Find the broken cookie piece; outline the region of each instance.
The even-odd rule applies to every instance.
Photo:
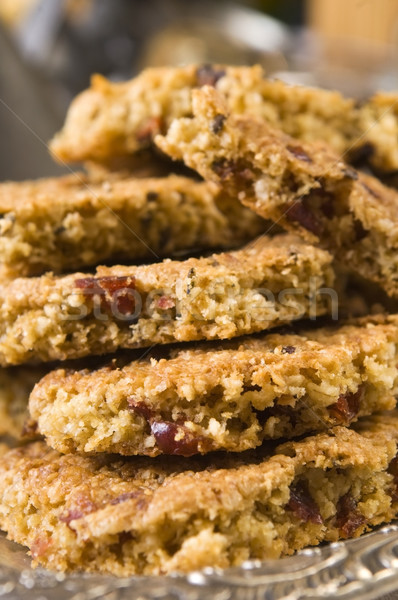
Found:
[[[58,277],[49,274],[34,278],[18,278],[10,282],[4,281],[0,284],[0,364],[4,365],[38,361],[62,360],[109,353],[121,348],[137,348],[183,341],[226,339],[271,328],[306,316],[315,317],[332,311],[332,287],[334,278],[330,254],[307,244],[291,235],[281,235],[274,238],[262,237],[242,250],[182,261],[170,261],[142,266],[99,267],[94,274],[79,273]]]
[[[253,239],[267,228],[267,223],[242,206],[237,199],[231,199],[220,193],[218,186],[177,176],[138,179],[131,177],[120,178],[110,175],[99,178],[78,173],[69,176],[14,183],[0,183],[0,266],[11,276],[40,275],[48,271],[56,273],[68,272],[105,262],[125,262],[132,264],[145,260],[157,260],[161,257],[169,257],[177,253],[209,249],[234,248]]]
[[[398,439],[398,414],[393,412],[359,421],[352,429],[341,427],[276,447],[270,446],[239,454],[216,453],[200,458],[121,458],[104,454],[94,457],[78,455],[61,455],[39,442],[11,451],[2,457],[0,465],[0,525],[9,538],[29,547],[35,565],[63,571],[74,569],[115,574],[119,576],[163,574],[174,572],[186,572],[210,566],[223,568],[239,565],[249,559],[273,559],[322,542],[356,537],[380,523],[392,521],[398,513],[395,470]]]
[[[55,158],[62,161],[92,161],[110,166],[122,162],[126,157],[138,160],[143,151],[153,148],[155,135],[166,133],[173,119],[192,116],[191,91],[208,85],[220,92],[226,100],[229,110],[235,114],[245,114],[257,116],[301,141],[324,140],[338,153],[350,161],[368,164],[380,171],[395,172],[398,168],[398,120],[397,99],[395,94],[380,93],[360,104],[352,98],[345,98],[339,92],[289,84],[280,81],[266,78],[261,66],[190,65],[182,67],[164,67],[147,69],[128,82],[112,82],[99,75],[93,77],[90,88],[81,93],[71,104],[64,126],[51,143],[51,150]],[[213,120],[213,132],[221,131],[223,118],[221,114]]]
[[[364,320],[333,328],[324,328],[293,334],[274,334],[191,349],[176,349],[168,357],[157,360],[149,354],[144,360],[131,362],[119,368],[113,364],[101,369],[71,370],[59,369],[51,372],[36,385],[29,402],[30,415],[49,445],[60,452],[109,453],[156,456],[162,454],[186,456],[218,450],[238,452],[257,447],[266,439],[290,438],[313,431],[320,431],[338,425],[348,426],[359,417],[395,407],[398,388],[398,317],[393,316]]]
[[[320,142],[306,143],[297,141],[255,117],[230,114],[224,97],[212,88],[207,87],[193,92],[193,105],[194,117],[174,121],[165,137],[158,136],[156,140],[161,149],[175,159],[183,159],[188,166],[196,169],[205,179],[217,182],[227,191],[263,217],[314,242],[319,242],[333,253],[340,262],[365,278],[379,284],[392,296],[398,297],[398,193],[384,185],[374,177],[360,173],[347,164],[326,145]],[[214,133],[212,126],[214,118],[220,114],[224,115],[222,132]]]

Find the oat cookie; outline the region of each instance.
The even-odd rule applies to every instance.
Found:
[[[398,316],[355,322],[351,325],[305,331],[299,334],[274,334],[192,349],[175,350],[170,357],[157,360],[149,356],[142,361],[134,361],[120,368],[115,363],[98,370],[67,370],[63,368],[51,372],[36,385],[29,402],[30,416],[50,446],[61,452],[111,452],[126,455],[138,454],[152,456],[167,454],[189,456],[214,450],[242,451],[258,446],[266,439],[289,438],[313,431],[319,431],[338,425],[348,425],[359,417],[395,407],[398,388]]]
[[[193,92],[194,118],[175,120],[165,137],[158,136],[157,141],[162,150],[196,168],[204,178],[222,183],[223,187],[263,217],[271,219],[279,225],[299,233],[308,240],[319,241],[354,272],[381,285],[392,296],[398,296],[398,192],[385,186],[375,178],[358,172],[344,163],[330,148],[321,142],[301,143],[254,117],[230,115],[223,97],[211,87]],[[214,131],[215,121],[223,124]]]
[[[223,339],[264,330],[309,315],[314,318],[330,310],[330,287],[334,284],[330,255],[287,234],[273,238],[262,237],[241,250],[229,253],[214,254],[206,258],[191,258],[184,261],[171,261],[135,267],[99,267],[95,274],[79,273],[58,277],[49,274],[36,278],[21,278],[0,284],[0,364],[18,364],[31,361],[47,361],[103,354],[122,348],[146,347],[153,344],[206,339]]]
[[[64,161],[95,161],[115,164],[119,158],[152,146],[154,135],[165,132],[173,119],[192,115],[190,91],[207,84],[212,85],[226,97],[230,110],[235,113],[245,113],[259,116],[292,136],[306,141],[325,140],[339,153],[350,159],[366,161],[379,170],[392,171],[398,169],[398,114],[396,94],[379,94],[360,105],[352,99],[345,98],[337,92],[301,86],[292,86],[279,81],[265,79],[261,67],[241,67],[209,65],[192,65],[179,68],[153,68],[145,70],[133,80],[121,83],[113,83],[98,75],[94,76],[91,87],[76,98],[70,107],[63,130],[52,141],[51,148],[55,157]]]
[[[220,194],[217,185],[210,183],[200,183],[184,177],[172,176],[165,178],[150,179],[118,178],[110,176],[101,180],[81,174],[19,183],[0,183],[0,265],[13,276],[38,275],[50,270],[59,273],[76,270],[106,261],[133,263],[142,260],[155,260],[182,251],[212,248],[236,247],[252,239],[265,230],[266,223],[246,208],[240,207],[239,201],[230,199]]]
[[[84,570],[111,573],[120,576],[136,574],[161,574],[176,571],[185,572],[207,566],[226,567],[237,565],[248,559],[268,559],[290,554],[306,546],[358,536],[373,526],[392,520],[398,514],[397,471],[398,414],[394,412],[381,417],[372,417],[351,429],[340,427],[304,439],[236,455],[217,453],[199,459],[170,457],[121,459],[107,454],[93,458],[76,455],[61,455],[39,442],[8,452],[0,462],[0,525],[11,539],[29,547],[35,564],[58,570]]]

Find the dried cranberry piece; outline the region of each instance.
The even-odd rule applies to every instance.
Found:
[[[388,468],[388,472],[392,474],[398,481],[398,456],[395,456],[391,461]]]
[[[139,143],[146,145],[150,144],[156,135],[161,132],[163,126],[163,122],[162,118],[158,116],[159,117],[151,117],[145,121],[141,127],[136,133],[136,137]]]
[[[135,491],[122,494],[111,500],[110,505],[116,505],[125,502],[131,499],[137,499],[136,507],[141,510],[148,504],[146,500],[144,491],[141,489]]]
[[[142,496],[142,490],[136,490],[138,491],[124,493],[111,500],[110,503],[112,505],[116,505],[124,502],[128,500],[136,498],[140,496]]]
[[[130,276],[116,277],[118,276],[105,276],[97,279],[98,285],[104,290],[111,295],[117,292],[121,289],[126,288],[135,289],[135,278]]]
[[[161,309],[164,310],[170,309],[175,307],[175,301],[170,296],[164,295],[159,297],[156,301],[156,306]]]
[[[135,299],[129,294],[119,294],[116,300],[116,305],[118,312],[122,315],[126,316],[134,314],[135,306]]]
[[[393,488],[391,494],[391,498],[392,502],[398,502],[398,456],[395,456],[391,461],[387,469],[389,473],[393,475]]]
[[[320,235],[324,229],[322,224],[306,203],[304,198],[296,201],[289,206],[285,214],[288,220],[297,222],[304,228],[316,235]]]
[[[211,167],[214,173],[223,181],[228,179],[232,176],[237,180],[243,183],[252,182],[254,174],[252,170],[243,164],[235,161],[223,158],[218,160],[213,161]]]
[[[102,294],[105,292],[99,283],[98,279],[92,277],[77,279],[75,282],[76,287],[85,291],[95,293]]]
[[[71,509],[66,513],[61,515],[59,518],[60,521],[65,523],[68,525],[72,520],[83,518],[84,514],[81,510],[75,509]]]
[[[92,500],[86,496],[81,494],[73,499],[73,506],[65,513],[60,515],[59,520],[65,523],[69,526],[70,522],[74,520],[82,518],[84,516],[93,512],[99,507],[95,504]]]
[[[286,508],[292,511],[297,518],[305,522],[311,522],[317,524],[322,524],[323,520],[318,507],[316,503],[311,496],[308,489],[307,483],[303,481],[299,481],[291,486],[290,493],[290,498]]]
[[[97,278],[93,277],[78,279],[74,282],[77,288],[83,290],[86,295],[96,295],[101,297],[101,307],[105,310],[109,310],[114,306],[121,315],[130,315],[134,313],[135,307],[135,298],[130,292],[135,289],[135,278],[131,276],[124,276],[120,277],[114,276],[105,276]]]
[[[196,73],[197,83],[198,86],[201,87],[205,85],[215,86],[218,81],[226,74],[225,70],[217,69],[211,64],[205,64],[197,69]]]
[[[129,398],[128,403],[133,412],[144,417],[150,427],[152,435],[155,437],[156,443],[160,451],[164,454],[188,457],[198,453],[200,446],[207,451],[211,449],[212,445],[211,440],[207,440],[202,436],[195,436],[188,428],[184,426],[185,421],[185,417],[182,415],[178,423],[166,420],[164,420],[142,402],[136,402],[133,398]]]
[[[357,510],[357,501],[348,493],[341,497],[337,505],[336,524],[340,531],[341,537],[346,538],[352,537],[356,530],[363,525],[366,521],[365,517]]]
[[[312,158],[308,155],[302,147],[298,145],[292,146],[294,145],[288,145],[286,149],[298,159],[304,161],[308,163],[312,163],[313,162]]]
[[[141,416],[148,421],[153,418],[155,414],[153,410],[149,408],[146,404],[142,402],[138,402],[133,398],[128,398],[127,401],[131,410],[135,413]]]
[[[52,543],[52,539],[47,537],[43,534],[41,534],[35,538],[32,543],[30,548],[31,554],[33,559],[37,559],[45,555],[50,547]]]
[[[185,427],[172,422],[164,421],[153,421],[151,424],[151,430],[156,440],[156,442],[159,448],[164,454],[188,457],[198,453],[200,438],[196,437]]]
[[[353,393],[348,392],[340,395],[336,403],[329,406],[329,413],[331,417],[335,419],[338,424],[349,424],[358,414],[363,396],[364,392],[364,387],[363,385],[358,388],[357,392]]]

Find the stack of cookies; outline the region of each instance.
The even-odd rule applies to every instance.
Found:
[[[390,312],[350,319],[338,317],[339,302],[347,303],[343,281],[359,278],[394,301],[398,296],[398,192],[381,181],[398,168],[398,111],[394,97],[379,95],[362,104],[327,91],[290,86],[266,79],[259,67],[191,67],[147,70],[130,82],[114,84],[99,77],[72,104],[64,128],[50,146],[58,161],[84,163],[85,172],[58,179],[0,185],[2,283],[0,289],[1,433],[20,439],[0,457],[0,526],[11,539],[28,546],[34,562],[52,569],[98,571],[121,575],[185,572],[207,566],[226,568],[249,559],[277,558],[321,542],[355,537],[398,516],[398,412],[394,411],[398,386],[398,315]]]

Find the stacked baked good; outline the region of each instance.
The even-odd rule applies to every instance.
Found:
[[[398,515],[398,412],[394,411],[398,380],[398,315],[392,312],[349,319],[338,318],[337,308],[345,294],[341,271],[377,286],[394,300],[398,297],[398,193],[369,172],[384,176],[398,168],[398,117],[393,98],[381,94],[360,105],[333,92],[290,86],[266,79],[258,67],[193,67],[147,70],[130,82],[114,84],[99,77],[71,106],[63,131],[52,141],[52,152],[59,161],[85,163],[86,171],[58,179],[2,184],[0,189],[2,282],[0,288],[0,376],[4,381],[0,401],[5,433],[16,435],[24,421],[22,442],[2,455],[0,463],[0,525],[11,539],[28,546],[35,563],[52,569],[101,571],[119,575],[156,574],[241,564],[244,560],[276,558],[310,545],[357,536]],[[368,167],[367,175],[353,167],[359,160]]]

